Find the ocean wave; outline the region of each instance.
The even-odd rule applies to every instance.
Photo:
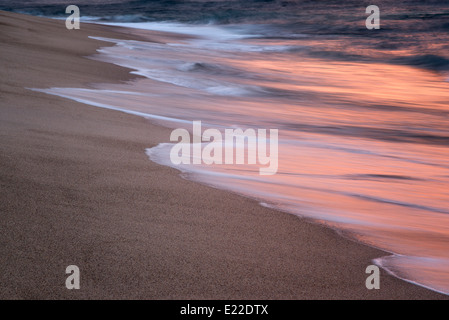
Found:
[[[382,203],[399,206],[406,207],[406,208],[422,210],[430,212],[446,214],[449,214],[449,211],[444,209],[412,203],[404,202],[399,201],[390,199],[371,196],[367,195],[352,193],[341,193],[352,197],[353,197],[362,199],[374,202]]]
[[[399,57],[392,59],[392,62],[398,64],[403,64],[434,71],[449,71],[449,59],[445,57],[432,54],[426,54],[424,55],[416,55],[403,57]]]
[[[422,181],[422,179],[417,178],[409,176],[398,175],[384,174],[354,174],[350,175],[347,175],[343,177],[346,178],[357,180],[385,180],[383,179],[389,180],[410,181]]]
[[[403,129],[385,128],[377,128],[373,127],[352,125],[330,126],[315,125],[311,124],[292,123],[290,124],[284,123],[283,127],[294,131],[309,132],[338,136],[347,136],[393,142],[412,143],[431,145],[438,145],[445,146],[449,145],[449,136],[437,135]]]
[[[386,270],[387,272],[396,277],[403,280],[443,294],[449,295],[449,280],[448,282],[449,259],[434,257],[407,256],[398,254],[393,255],[380,258],[373,260],[376,264]]]
[[[254,78],[254,76],[249,75],[246,71],[235,68],[229,66],[225,66],[217,64],[213,64],[204,62],[186,62],[177,67],[177,70],[185,72],[204,73],[214,75],[228,76],[235,77]]]

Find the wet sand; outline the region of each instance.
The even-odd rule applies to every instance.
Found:
[[[447,297],[392,277],[381,271],[381,290],[367,290],[365,286],[365,269],[373,259],[388,254],[346,239],[332,230],[288,214],[262,207],[253,200],[182,179],[178,171],[152,163],[145,154],[146,149],[168,140],[170,131],[145,119],[118,112],[88,106],[65,99],[25,89],[58,86],[89,87],[92,83],[133,81],[128,69],[86,58],[98,48],[111,44],[86,38],[91,36],[162,41],[167,34],[144,32],[132,35],[125,29],[85,24],[78,30],[66,30],[64,22],[4,12],[0,12],[1,63],[0,110],[0,183],[1,187],[0,232],[0,299],[435,299]],[[81,290],[65,289],[66,267],[73,264],[81,269]]]

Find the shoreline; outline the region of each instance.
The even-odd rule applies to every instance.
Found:
[[[66,99],[24,89],[57,86],[88,87],[91,83],[131,81],[139,76],[130,74],[128,69],[86,58],[108,44],[86,36],[129,38],[133,36],[115,27],[82,24],[80,30],[65,30],[64,22],[10,13],[0,12],[2,28],[2,77],[5,83],[2,87],[1,120],[2,148],[0,181],[3,187],[2,201],[5,205],[2,221],[0,265],[4,271],[0,277],[1,299],[310,299],[448,299],[444,295],[404,282],[381,271],[381,289],[369,291],[365,287],[365,269],[373,259],[385,256],[384,252],[344,238],[328,228],[290,214],[260,206],[256,201],[225,191],[211,188],[182,178],[177,170],[152,163],[145,153],[146,149],[168,140],[170,130],[139,117],[85,105]],[[71,264],[79,265],[82,276],[82,290],[70,291],[64,287],[65,267]],[[151,39],[151,32],[140,32],[134,39]],[[164,37],[159,32],[154,41],[160,41]]]

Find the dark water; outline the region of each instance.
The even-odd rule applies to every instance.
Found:
[[[405,64],[436,71],[449,71],[449,1],[375,1],[381,12],[381,30],[373,32],[366,29],[364,23],[367,16],[364,9],[373,1],[311,1],[242,0],[224,1],[178,1],[172,0],[146,1],[82,0],[76,2],[83,17],[96,17],[99,21],[118,22],[178,22],[192,24],[215,24],[219,25],[234,24],[256,25],[254,31],[257,36],[294,41],[309,34],[321,42],[320,46],[309,48],[302,48],[307,54],[325,59],[374,62],[385,61],[395,64]],[[65,10],[70,1],[10,1],[0,0],[0,9],[45,16],[66,17]],[[337,39],[350,40],[350,48],[343,46]]]

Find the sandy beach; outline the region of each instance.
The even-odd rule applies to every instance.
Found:
[[[340,237],[335,231],[292,215],[262,207],[256,201],[183,179],[177,170],[152,163],[145,154],[145,150],[169,139],[170,131],[142,118],[86,105],[27,89],[59,86],[88,87],[94,83],[121,83],[135,79],[128,69],[86,58],[99,48],[112,44],[91,39],[87,36],[163,41],[167,35],[142,31],[132,34],[126,29],[88,24],[82,24],[80,30],[66,30],[65,22],[1,11],[0,16],[1,57],[0,116],[0,182],[1,186],[0,239],[0,299],[448,299],[445,296],[395,278],[381,271],[381,290],[367,290],[365,269],[373,259],[389,254]],[[81,273],[81,290],[67,290],[65,286],[65,268],[73,264],[79,266]]]

